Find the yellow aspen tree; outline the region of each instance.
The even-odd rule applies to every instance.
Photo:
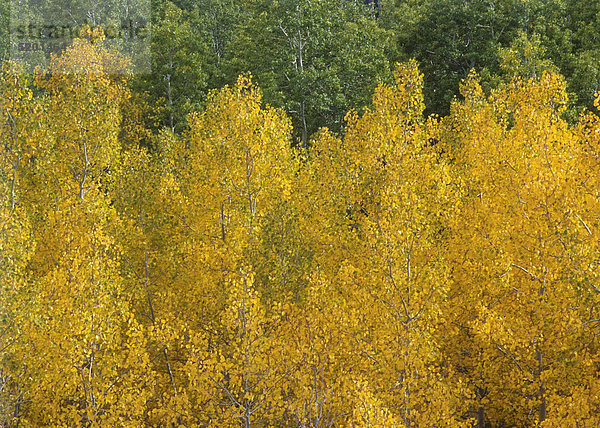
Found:
[[[293,256],[298,258],[295,248],[289,242],[294,232],[287,216],[292,210],[289,203],[291,153],[289,121],[278,111],[262,107],[260,93],[247,79],[241,78],[237,85],[213,94],[204,113],[190,116],[190,134],[184,140],[167,131],[161,132],[156,142],[157,150],[153,155],[134,148],[126,152],[113,179],[115,203],[126,224],[120,239],[126,249],[124,272],[130,288],[136,296],[136,313],[146,326],[151,355],[162,355],[153,359],[154,400],[149,411],[150,423],[205,424],[211,421],[242,421],[213,397],[226,393],[216,381],[222,378],[222,373],[214,371],[208,380],[205,368],[223,352],[222,359],[232,362],[227,376],[244,376],[247,382],[265,385],[265,380],[247,378],[251,375],[233,351],[244,344],[237,330],[246,331],[229,315],[235,302],[262,296],[256,301],[257,309],[247,312],[254,317],[275,317],[268,309],[287,302],[299,273],[287,260]],[[262,338],[244,353],[252,352],[252,361],[264,359],[264,353],[273,356],[280,343],[272,327],[265,327]],[[274,261],[271,256],[285,244],[288,250]],[[273,361],[274,373],[279,373],[281,359]],[[263,411],[268,397],[258,394]],[[282,405],[279,399],[274,407],[281,413]],[[248,286],[239,288],[241,277]],[[270,242],[273,235],[278,236],[277,243]],[[282,377],[266,377],[281,382]],[[249,265],[248,275],[241,273]]]
[[[157,289],[159,312],[173,325],[175,319],[181,320],[176,335],[179,339],[178,364],[174,371],[176,380],[183,392],[176,407],[182,416],[179,423],[200,424],[249,423],[256,418],[264,421],[266,408],[269,420],[282,412],[281,400],[275,391],[283,385],[284,359],[275,357],[280,348],[270,320],[281,312],[275,309],[290,298],[284,287],[279,288],[282,299],[276,301],[269,297],[260,297],[268,285],[253,278],[258,271],[264,279],[269,277],[267,262],[259,249],[263,224],[269,220],[270,213],[282,207],[290,197],[290,123],[281,112],[261,105],[261,93],[243,76],[234,87],[215,92],[209,98],[205,112],[190,116],[190,131],[183,142],[165,135],[160,143],[170,147],[164,157],[174,166],[162,175],[159,191],[163,199],[161,203],[173,220],[172,230],[164,232],[175,240],[169,247],[178,260],[176,275]],[[252,398],[240,396],[242,390],[223,388],[225,379],[243,379],[245,394],[252,394]],[[234,317],[240,301],[252,302],[248,314],[242,317]],[[231,410],[239,404],[246,409],[239,415]],[[185,370],[186,378],[179,378],[180,370]],[[260,329],[252,332],[247,322]],[[204,367],[217,367],[217,361],[224,366],[210,370]],[[178,422],[177,417],[163,420]],[[267,388],[271,393],[261,392],[261,388]],[[230,401],[228,393],[236,399]]]
[[[175,287],[181,287],[173,298],[180,299],[178,304],[196,312],[198,325],[215,320],[212,309],[225,304],[224,281],[250,258],[258,242],[260,225],[271,208],[289,198],[290,189],[287,168],[290,158],[289,140],[290,130],[289,121],[279,112],[270,108],[262,109],[260,92],[243,77],[235,87],[213,93],[203,114],[190,116],[190,132],[184,144],[174,144],[171,159],[179,159],[177,172],[164,175],[161,190],[171,207],[170,213],[178,223],[177,229],[180,233],[178,247],[182,250],[184,262]]]
[[[0,400],[0,424],[7,426],[14,426],[20,418],[23,409],[24,399],[21,377],[26,374],[19,365],[18,357],[13,346],[18,339],[20,332],[20,318],[29,310],[24,303],[29,293],[27,268],[35,248],[27,206],[28,181],[32,173],[32,159],[36,154],[34,141],[40,134],[39,122],[41,117],[40,105],[34,98],[28,81],[17,63],[5,63],[0,73],[0,164],[0,282],[2,286],[0,296]]]
[[[187,356],[186,347],[187,327],[190,322],[196,322],[196,314],[202,311],[203,307],[190,308],[181,304],[181,297],[193,300],[193,296],[179,296],[171,289],[179,272],[184,267],[183,260],[184,248],[179,249],[182,233],[178,228],[178,220],[171,214],[178,201],[175,159],[171,152],[178,140],[168,131],[158,136],[160,150],[152,155],[147,150],[133,147],[122,154],[122,159],[111,180],[111,194],[123,225],[119,234],[119,241],[123,247],[122,268],[128,293],[131,297],[136,318],[143,328],[151,363],[144,375],[152,383],[147,408],[147,423],[157,425],[169,423],[188,424],[187,377],[183,370]]]
[[[547,404],[547,417],[542,426],[595,426],[600,424],[599,386],[600,382],[597,369],[600,363],[599,343],[597,339],[599,299],[597,264],[599,247],[598,228],[598,212],[600,211],[598,187],[598,173],[600,122],[596,113],[587,112],[581,115],[578,125],[572,130],[576,140],[575,147],[576,159],[569,166],[568,185],[575,187],[566,200],[574,205],[571,212],[571,223],[574,233],[570,234],[569,257],[570,272],[569,279],[577,289],[578,316],[569,320],[572,333],[576,338],[575,343],[565,343],[570,347],[566,358],[562,357],[557,371],[553,378],[559,381],[556,389],[549,389]],[[599,109],[600,94],[596,94],[594,106]]]
[[[303,155],[303,162],[294,182],[293,204],[300,216],[296,225],[302,237],[302,244],[310,250],[310,260],[305,274],[305,284],[300,298],[292,308],[293,313],[286,335],[293,344],[291,357],[294,373],[287,405],[292,421],[299,426],[345,426],[351,419],[355,408],[364,404],[356,386],[366,384],[362,379],[365,361],[369,361],[369,354],[356,347],[357,337],[365,337],[358,334],[360,323],[364,321],[363,310],[354,298],[355,285],[350,277],[352,268],[347,261],[356,247],[359,238],[355,232],[356,224],[349,215],[348,177],[342,140],[323,128],[311,145],[311,150]]]
[[[459,422],[463,389],[446,366],[436,339],[437,330],[444,322],[442,310],[450,284],[449,266],[444,259],[444,219],[453,203],[448,184],[449,179],[448,166],[440,161],[431,141],[437,134],[437,121],[423,119],[422,77],[413,61],[397,67],[394,86],[378,86],[373,99],[373,108],[360,117],[352,112],[347,116],[348,123],[343,141],[338,141],[324,133],[316,146],[319,167],[315,168],[315,178],[322,172],[324,180],[320,182],[320,208],[329,211],[321,214],[324,226],[315,233],[330,234],[331,240],[317,263],[331,285],[323,300],[336,299],[341,302],[335,316],[349,322],[345,336],[349,337],[347,353],[362,362],[348,376],[360,384],[368,385],[379,409],[402,426],[456,426]],[[357,396],[353,406],[363,406],[365,397]],[[357,418],[353,424],[366,423]],[[328,200],[335,200],[338,205],[332,205]]]
[[[84,31],[84,38],[74,40],[74,44],[70,47],[58,58],[54,58],[47,73],[38,75],[37,82],[49,94],[47,112],[53,120],[49,130],[54,141],[53,153],[57,160],[55,166],[62,168],[65,174],[72,180],[50,183],[58,187],[51,189],[69,192],[65,185],[75,185],[75,190],[80,200],[84,200],[88,191],[93,188],[99,177],[117,157],[120,146],[117,138],[119,130],[121,102],[130,97],[124,85],[125,74],[110,74],[108,72],[125,73],[127,64],[123,57],[120,61],[117,53],[111,53],[102,46],[103,34],[92,30]]]
[[[117,63],[102,47],[99,34],[92,39],[79,39],[60,57],[54,59],[48,73],[36,82],[47,93],[39,98],[45,112],[42,121],[45,133],[36,139],[35,175],[30,181],[28,191],[30,226],[36,246],[28,266],[27,291],[18,320],[19,335],[13,347],[15,370],[23,373],[19,381],[28,405],[23,408],[22,423],[32,425],[94,425],[113,426],[141,420],[145,401],[144,384],[135,374],[148,363],[143,346],[143,338],[133,319],[122,285],[119,266],[119,247],[115,244],[113,228],[118,227],[118,219],[103,192],[101,181],[113,163],[118,162],[119,100],[127,94],[119,80],[108,75],[104,66]]]
[[[262,109],[261,104],[261,94],[247,77],[241,77],[234,88],[226,88],[210,97],[206,112],[199,116],[192,116],[190,120],[190,171],[195,175],[189,177],[190,185],[198,188],[190,195],[203,198],[189,201],[197,204],[198,215],[206,216],[202,220],[216,229],[210,231],[212,237],[217,238],[216,242],[223,243],[232,242],[242,247],[256,235],[262,220],[270,210],[290,197],[290,166],[291,160],[289,120],[280,112],[269,107]],[[245,248],[230,248],[234,251],[243,251]]]
[[[445,323],[443,311],[451,281],[449,266],[444,257],[446,217],[454,202],[450,191],[448,165],[440,160],[432,141],[437,138],[437,122],[435,118],[423,119],[422,77],[414,61],[398,66],[395,74],[396,86],[380,86],[373,97],[373,109],[361,117],[350,116],[344,140],[348,169],[352,175],[349,184],[359,240],[356,255],[349,261],[354,271],[352,280],[358,290],[356,297],[363,307],[370,306],[370,311],[365,311],[366,324],[373,329],[370,333],[372,340],[365,340],[364,347],[375,362],[369,384],[381,391],[379,397],[404,426],[458,426],[461,413],[462,388],[444,362],[436,338],[436,330]]]
[[[495,424],[559,426],[593,422],[593,412],[589,411],[588,381],[596,376],[590,368],[595,357],[595,340],[588,324],[597,314],[597,291],[589,273],[594,271],[597,242],[592,214],[597,210],[597,195],[588,190],[588,176],[598,167],[589,160],[590,153],[574,131],[560,118],[567,102],[564,81],[557,75],[545,72],[539,79],[521,80],[517,78],[486,99],[473,74],[463,86],[464,103],[455,105],[450,122],[454,136],[450,145],[461,180],[457,180],[462,198],[460,214],[453,218],[451,252],[454,268],[454,306],[462,304],[452,318],[458,338],[449,349],[457,365],[468,373],[477,395],[474,405],[479,427],[487,422]],[[583,404],[576,409],[573,401]]]
[[[480,276],[488,271],[471,268],[470,253],[479,251],[470,247],[471,235],[475,221],[470,215],[478,215],[476,210],[465,209],[466,202],[482,196],[478,185],[468,181],[469,172],[465,172],[466,158],[472,150],[477,154],[482,144],[493,144],[501,138],[504,128],[494,120],[495,109],[488,103],[475,73],[471,73],[461,87],[461,94],[464,98],[464,102],[453,104],[450,116],[444,118],[440,135],[440,144],[453,165],[451,185],[457,196],[455,210],[450,216],[451,243],[448,248],[447,256],[453,267],[453,277],[447,313],[448,321],[444,329],[443,340],[444,353],[456,369],[457,375],[463,377],[474,395],[469,407],[470,416],[476,419],[476,427],[484,427],[491,411],[488,401],[492,394],[486,378],[489,374],[484,368],[499,367],[491,363],[486,363],[483,357],[488,351],[488,341],[476,334],[472,324],[477,317],[482,298],[485,293]],[[495,158],[486,155],[479,163],[483,171],[490,167],[486,162],[495,163]],[[493,219],[483,217],[483,220],[493,222]]]

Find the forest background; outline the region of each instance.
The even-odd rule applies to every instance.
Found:
[[[154,1],[150,9],[150,72],[132,72],[131,59],[108,47],[104,34],[92,25],[43,68],[32,74],[11,58],[9,1],[0,2],[0,55],[4,60],[0,84],[0,419],[5,426],[279,426],[283,427],[600,426],[599,272],[600,185],[598,93],[600,86],[600,2],[581,0],[421,0],[360,2],[345,0]],[[77,3],[87,17],[125,13],[114,5]],[[46,1],[46,20],[69,12],[66,3]]]

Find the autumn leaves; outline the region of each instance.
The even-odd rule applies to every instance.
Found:
[[[154,136],[152,151],[136,144],[149,135],[142,122],[120,108],[129,98],[123,80],[107,73],[104,65],[118,62],[97,43],[81,40],[54,64],[48,79],[30,82],[8,69],[1,75],[2,195],[0,235],[2,352],[2,418],[7,423],[64,426],[395,426],[422,427],[491,425],[498,426],[594,426],[598,424],[598,239],[598,140],[600,121],[589,112],[573,126],[560,118],[566,101],[563,79],[550,73],[531,81],[515,80],[486,96],[472,73],[462,86],[463,101],[456,101],[448,118],[423,118],[422,77],[415,62],[398,65],[394,84],[377,87],[372,108],[361,115],[350,111],[343,137],[322,129],[307,151],[292,148],[290,120],[280,111],[263,105],[260,91],[247,76],[210,96],[206,110],[189,117],[189,130],[182,136],[166,131]],[[57,73],[72,62],[89,73]]]
[[[591,142],[587,136],[597,132],[597,116],[587,112],[576,125],[568,125],[560,116],[566,104],[564,81],[558,76],[546,73],[538,80],[516,81],[484,98],[475,79],[470,79],[463,88],[466,101],[453,107],[458,146],[455,142],[456,165],[463,181],[462,218],[456,220],[449,253],[452,257],[457,300],[454,318],[464,335],[462,341],[475,345],[465,354],[464,363],[480,377],[472,382],[479,387],[478,400],[490,420],[519,425],[542,423],[546,426],[597,425],[597,410],[589,406],[596,392],[586,383],[595,376],[596,357],[594,331],[588,327],[590,320],[596,318],[598,297],[589,273],[596,271],[598,195],[593,184],[598,173],[595,154],[597,142]]]

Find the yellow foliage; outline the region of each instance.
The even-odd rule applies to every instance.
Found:
[[[291,123],[282,111],[263,105],[261,93],[248,75],[209,96],[205,110],[189,116],[190,130],[182,136],[166,130],[153,135],[143,128],[144,101],[132,101],[125,84],[127,61],[103,47],[103,35],[90,29],[34,80],[27,79],[15,64],[6,64],[0,77],[0,305],[0,424],[31,426],[262,426],[338,427],[597,426],[600,422],[598,241],[600,202],[600,119],[588,111],[574,127],[563,120],[567,99],[564,79],[548,71],[527,79],[518,76],[486,95],[473,71],[461,85],[462,101],[455,101],[446,118],[424,117],[423,78],[415,61],[397,65],[393,84],[377,86],[370,109],[349,112],[342,137],[321,129],[307,150],[291,148]],[[152,139],[152,151],[138,146]],[[125,105],[133,105],[137,110],[124,114]]]

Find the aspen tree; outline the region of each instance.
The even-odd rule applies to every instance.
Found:
[[[50,424],[57,426],[87,424],[110,426],[120,423],[140,421],[144,404],[144,383],[135,378],[137,371],[147,363],[143,342],[124,296],[118,261],[119,248],[115,244],[112,228],[118,225],[118,219],[101,190],[101,179],[118,159],[119,100],[127,94],[119,80],[108,75],[105,67],[119,62],[101,46],[101,35],[93,35],[93,39],[78,39],[61,57],[55,58],[47,75],[38,78],[37,85],[47,93],[39,98],[44,112],[41,122],[45,132],[30,141],[37,152],[27,200],[35,250],[28,265],[27,294],[22,294],[21,311],[18,318],[19,333],[13,346],[13,371],[22,374],[19,380],[25,402],[22,420],[25,424],[36,425]]]
[[[423,120],[422,78],[414,62],[397,66],[395,86],[378,86],[373,99],[374,107],[361,117],[351,111],[344,139],[338,143],[322,133],[324,143],[316,142],[315,147],[323,157],[324,175],[334,174],[337,178],[323,183],[322,194],[330,195],[341,204],[329,208],[329,216],[345,216],[332,243],[321,261],[334,266],[322,266],[332,285],[329,299],[336,297],[343,303],[337,308],[336,317],[350,323],[345,334],[353,339],[346,352],[360,356],[362,363],[351,376],[360,384],[369,385],[381,409],[404,426],[434,426],[459,424],[461,387],[444,368],[441,352],[436,342],[436,331],[444,322],[442,309],[450,283],[449,267],[444,259],[443,220],[452,203],[452,196],[448,190],[448,166],[438,160],[437,154],[429,142],[436,134],[437,124],[435,119]],[[333,168],[326,168],[329,157]]]
[[[591,158],[593,154],[561,117],[567,100],[563,78],[551,73],[543,73],[539,79],[515,80],[486,99],[474,75],[464,84],[465,103],[455,105],[454,114],[456,164],[463,179],[461,217],[455,217],[452,248],[457,302],[466,302],[453,318],[467,347],[455,351],[470,379],[478,393],[477,409],[481,427],[486,420],[496,424],[558,426],[577,421],[594,421],[595,411],[590,409],[594,388],[590,389],[585,380],[597,376],[588,370],[597,357],[590,327],[597,314],[597,291],[590,273],[594,271],[597,244],[595,225],[590,218],[597,209],[597,198],[588,181],[597,167]],[[577,409],[571,404],[573,400],[581,404]]]

